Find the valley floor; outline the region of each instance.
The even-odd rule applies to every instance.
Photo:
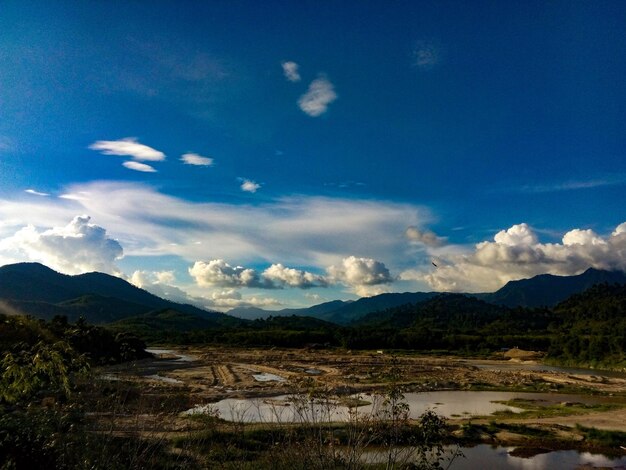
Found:
[[[176,351],[168,349],[156,350],[155,358],[107,368],[101,371],[101,376],[109,380],[128,380],[141,384],[142,393],[158,396],[176,394],[186,397],[179,402],[180,412],[192,406],[215,402],[227,398],[268,397],[293,393],[305,380],[328,393],[340,395],[384,390],[389,384],[388,370],[392,364],[400,371],[399,382],[405,392],[416,392],[446,390],[490,390],[574,394],[586,396],[602,396],[614,404],[609,410],[586,409],[565,404],[562,413],[552,408],[545,416],[536,411],[531,418],[513,415],[497,416],[496,420],[523,424],[573,426],[579,425],[607,430],[626,432],[626,374],[614,374],[604,375],[601,371],[576,373],[565,370],[543,370],[534,362],[495,360],[490,361],[465,359],[450,357],[391,356],[384,352],[359,352],[319,349],[268,349],[208,347],[177,347]],[[464,423],[469,420],[466,416],[452,416],[450,423]]]

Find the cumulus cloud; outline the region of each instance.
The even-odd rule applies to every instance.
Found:
[[[405,234],[408,239],[413,242],[425,245],[429,247],[437,247],[442,245],[445,243],[445,239],[438,236],[433,232],[428,230],[422,230],[414,226],[411,226],[406,229]]]
[[[494,240],[497,244],[509,246],[529,246],[537,243],[537,236],[530,227],[525,223],[514,225],[510,228],[506,230],[502,230],[494,236]]]
[[[232,266],[222,259],[216,259],[208,262],[196,261],[189,271],[190,275],[194,278],[197,284],[202,287],[209,287],[216,286],[230,288],[237,288],[244,287],[251,288],[274,289],[286,287],[300,288],[305,289],[315,287],[326,287],[327,283],[324,277],[308,272],[286,267],[281,264],[273,264],[261,273],[253,269],[240,266]]]
[[[147,164],[142,163],[133,161],[125,161],[127,162],[123,162],[123,166],[129,169],[142,172],[147,172],[152,173],[157,171],[155,168]]]
[[[589,229],[585,230],[578,229],[574,229],[566,233],[562,240],[563,244],[567,246],[580,245],[606,245],[607,242],[596,234],[594,231]]]
[[[37,191],[33,189],[26,189],[25,191],[26,193],[38,196],[46,197],[50,195],[49,193],[41,192]]]
[[[299,82],[301,79],[298,69],[299,69],[299,65],[292,61],[286,61],[281,63],[283,70],[284,74],[287,79],[292,82]]]
[[[329,105],[338,98],[333,85],[328,79],[321,77],[312,82],[309,86],[308,91],[298,99],[298,104],[301,110],[310,116],[315,117],[322,115],[327,111]]]
[[[154,284],[170,284],[176,281],[174,271],[157,271],[135,270],[128,281],[141,288]]]
[[[195,153],[186,153],[181,156],[181,160],[186,164],[198,166],[212,166],[215,161],[211,158],[199,155]]]
[[[613,237],[615,237],[621,234],[622,234],[626,233],[626,222],[624,222],[616,227],[616,228],[612,234]]]
[[[7,252],[22,256],[32,261],[39,261],[54,269],[69,274],[75,274],[92,271],[97,271],[109,273],[117,273],[116,260],[122,258],[123,250],[119,242],[108,237],[105,229],[97,225],[90,223],[90,216],[77,216],[67,225],[60,227],[55,227],[42,231],[32,225],[24,227],[11,236],[0,241],[0,252]]]
[[[352,287],[358,295],[366,296],[375,295],[384,291],[380,286],[374,289],[370,287],[391,283],[394,280],[386,266],[382,262],[369,258],[358,258],[353,255],[343,259],[341,264],[331,266],[327,269],[329,277],[332,280]]]
[[[165,160],[165,154],[162,152],[143,144],[139,143],[136,138],[130,137],[112,141],[97,141],[89,146],[90,149],[98,151],[103,154],[110,155],[129,156],[136,160],[143,161],[161,161]]]
[[[239,266],[232,266],[222,259],[216,259],[208,262],[196,261],[193,266],[189,269],[189,273],[195,280],[198,285],[202,287],[207,287],[216,286],[229,288],[234,287],[274,288],[274,285],[270,282],[263,282],[256,270]]]
[[[414,65],[424,70],[429,70],[436,66],[440,62],[441,54],[441,49],[437,45],[429,41],[421,40],[417,42],[413,52]]]
[[[528,224],[522,223],[496,233],[493,241],[486,241],[476,244],[472,252],[448,256],[440,254],[442,261],[437,268],[427,273],[421,273],[417,271],[405,271],[400,278],[426,281],[434,289],[440,291],[462,291],[475,292],[496,290],[510,280],[526,278],[539,274],[572,275],[578,274],[591,267],[606,270],[626,270],[626,223],[620,224],[611,235],[603,237],[591,230],[573,229],[564,234],[560,243],[541,243],[536,233]]]
[[[240,187],[242,191],[247,192],[254,193],[259,189],[260,189],[261,185],[251,180],[247,179],[242,179],[242,183]]]
[[[286,267],[279,263],[280,264],[273,264],[262,273],[263,278],[269,280],[275,285],[280,285],[299,288],[326,287],[328,283],[324,276],[316,275],[306,271]]]

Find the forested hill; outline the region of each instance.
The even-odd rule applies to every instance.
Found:
[[[170,309],[200,317],[207,320],[219,321],[225,318],[224,314],[209,311],[190,305],[180,304],[163,299],[135,286],[120,278],[101,273],[90,273],[74,276],[64,275],[38,263],[19,263],[0,267],[0,300],[17,311],[41,318],[50,319],[57,315],[66,315],[71,322],[82,316],[90,323],[98,324],[107,323],[131,316],[144,314],[155,310]]]
[[[552,307],[574,294],[579,293],[599,283],[626,284],[626,274],[622,272],[590,269],[581,274],[573,276],[540,275],[527,279],[511,281],[494,293],[466,294],[489,303],[509,307]],[[351,302],[339,301],[332,301],[306,308],[271,311],[251,307],[233,309],[227,313],[239,318],[250,319],[266,318],[270,316],[287,316],[291,315],[308,316],[343,325],[347,325],[372,313],[404,305],[419,303],[442,294],[434,292],[390,293],[359,299]]]
[[[560,328],[556,331],[550,350],[550,355],[565,363],[580,364],[603,367],[620,365],[626,368],[626,285],[619,285],[599,284],[580,294],[574,295],[554,308],[554,313],[559,318]]]
[[[371,313],[353,322],[352,325],[359,326],[407,328],[422,324],[427,324],[433,327],[443,327],[461,330],[479,327],[504,315],[509,309],[505,307],[490,304],[478,299],[461,294],[441,294],[433,298],[414,304],[410,304]]]
[[[581,274],[573,276],[559,276],[548,274],[538,275],[528,279],[511,281],[494,293],[480,295],[479,297],[490,303],[512,307],[519,306],[530,307],[553,306],[573,295],[584,291],[597,284],[626,284],[626,273],[619,271],[607,271],[590,268]]]

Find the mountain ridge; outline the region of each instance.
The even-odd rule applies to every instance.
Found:
[[[309,316],[343,325],[347,325],[375,312],[408,304],[423,302],[440,295],[454,295],[459,294],[479,299],[491,304],[509,307],[552,307],[574,294],[582,292],[596,284],[608,283],[626,284],[626,273],[619,271],[608,271],[589,268],[582,273],[572,276],[561,276],[549,274],[542,274],[525,279],[510,281],[493,293],[458,293],[422,292],[388,293],[370,297],[365,297],[339,306],[336,310],[326,309],[321,313],[315,309],[333,303],[328,302],[301,309],[285,309],[278,311],[270,311],[252,307],[254,319],[280,315],[290,315]],[[233,309],[226,313],[239,318],[249,318],[240,315],[241,309]]]
[[[71,320],[75,320],[82,315],[87,321],[97,324],[120,320],[126,317],[144,314],[156,310],[171,309],[187,314],[194,315],[207,320],[216,321],[226,318],[225,314],[202,309],[191,305],[177,303],[159,297],[129,283],[123,279],[103,273],[93,272],[73,276],[60,273],[40,263],[17,263],[0,267],[0,298],[13,308],[36,317],[49,319],[55,315],[64,314]]]

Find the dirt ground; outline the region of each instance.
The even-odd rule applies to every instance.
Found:
[[[575,374],[557,371],[525,370],[517,358],[498,361],[472,360],[447,357],[421,357],[405,356],[393,358],[383,352],[359,352],[318,349],[248,349],[213,347],[191,348],[177,347],[176,351],[157,354],[155,358],[124,365],[107,368],[101,372],[109,379],[125,378],[143,383],[147,389],[169,387],[173,390],[188,391],[191,404],[203,404],[226,398],[243,398],[278,395],[293,392],[303,380],[311,381],[332,392],[343,394],[378,390],[388,386],[388,370],[394,364],[400,372],[401,382],[407,391],[464,390],[496,389],[518,391],[531,391],[599,394],[626,398],[626,375],[620,377],[601,375]],[[573,426],[577,423],[601,429],[626,431],[626,409],[582,415],[533,419],[532,423],[537,424]],[[518,361],[515,367],[510,367],[511,361]]]

